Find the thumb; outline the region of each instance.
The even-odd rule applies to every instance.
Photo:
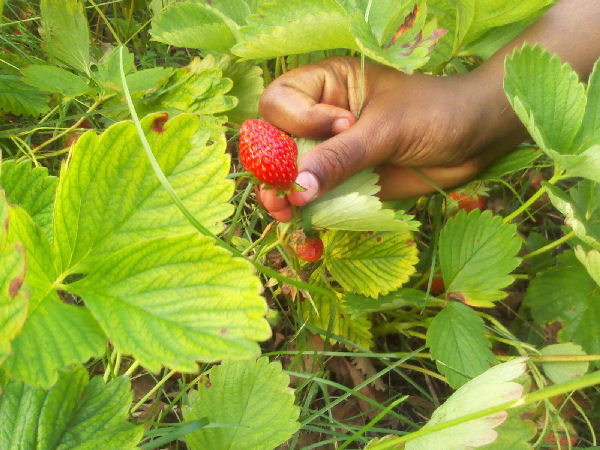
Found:
[[[288,199],[294,206],[302,206],[328,191],[336,187],[348,178],[362,169],[376,165],[380,162],[377,153],[370,150],[372,139],[359,121],[346,130],[329,139],[322,142],[311,149],[302,156],[299,161],[299,173],[295,182],[305,190],[301,192],[293,191],[288,195]]]

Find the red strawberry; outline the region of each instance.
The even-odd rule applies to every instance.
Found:
[[[323,243],[319,236],[307,238],[303,243],[296,246],[296,253],[299,258],[305,261],[312,262],[316,261],[321,258],[323,251]]]
[[[261,120],[247,120],[241,125],[239,143],[239,154],[240,160],[246,170],[250,171],[259,181],[279,190],[288,190],[292,187],[297,174],[297,149],[296,144],[292,138],[272,125]]]
[[[458,209],[463,209],[467,212],[477,209],[483,210],[485,207],[485,199],[482,195],[478,194],[474,196],[467,196],[466,194],[459,192],[452,192],[448,195],[452,200],[457,201],[458,205]]]

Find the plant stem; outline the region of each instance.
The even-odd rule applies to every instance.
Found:
[[[168,379],[177,372],[174,370],[170,370],[157,384],[153,386],[153,388],[144,395],[130,410],[130,414],[132,414],[150,398]]]
[[[135,360],[123,375],[129,377],[133,374],[134,371],[138,368],[140,364],[138,360]]]
[[[241,197],[237,208],[234,215],[233,220],[232,218],[230,229],[227,238],[227,243],[231,243],[235,230],[235,226],[241,214],[241,212],[245,204],[247,198],[253,188],[253,184],[249,182]]]
[[[423,428],[415,432],[379,443],[369,447],[373,450],[380,450],[393,448],[403,443],[434,432],[450,428],[454,426],[501,412],[510,409],[523,407],[544,400],[577,390],[592,386],[600,383],[600,370],[593,373],[585,375],[577,379],[551,386],[541,390],[530,393],[518,399],[509,401],[444,422],[427,428]]]
[[[531,258],[539,255],[555,248],[574,237],[576,234],[574,230],[573,230],[568,233],[560,238],[538,249],[527,254],[522,257],[523,260]]]
[[[518,216],[525,211],[537,200],[546,192],[545,186],[543,186],[537,191],[526,201],[518,208],[510,214],[503,219],[503,223],[509,223]],[[559,174],[555,174],[548,182],[549,184],[553,185],[563,177]]]

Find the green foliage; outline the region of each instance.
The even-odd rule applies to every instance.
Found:
[[[432,320],[427,332],[427,344],[430,348],[432,359],[435,360],[439,371],[446,376],[449,385],[456,389],[471,379],[483,373],[496,361],[491,349],[491,342],[485,337],[486,329],[482,319],[469,307],[457,302],[449,302],[447,306]]]
[[[132,123],[122,122],[111,127],[98,137],[94,132],[84,133],[72,150],[69,164],[63,168],[58,188],[54,219],[54,239],[63,271],[76,272],[86,271],[97,260],[129,245],[151,238],[188,233],[194,230],[172,202],[170,197],[157,180],[142,150],[138,135]],[[211,121],[200,119],[192,115],[181,115],[166,123],[164,114],[155,114],[142,120],[142,126],[161,168],[188,208],[202,224],[215,233],[222,229],[221,221],[231,214],[233,207],[228,203],[233,187],[231,181],[225,179],[229,166],[229,156],[224,153],[226,144],[220,128]]]
[[[541,149],[555,162],[558,167],[566,171],[567,176],[588,178],[600,183],[600,144],[596,143],[597,98],[594,98],[598,83],[595,75],[588,90],[590,106],[586,106],[588,101],[583,84],[579,82],[578,75],[567,65],[538,46],[532,47],[526,45],[520,50],[516,50],[511,57],[506,60],[504,88],[509,101],[515,111]],[[536,79],[534,74],[545,73],[542,82]]]
[[[87,372],[83,367],[77,366],[63,372],[57,382],[48,390],[28,386],[20,382],[12,382],[5,386],[4,391],[0,396],[0,447],[5,448],[34,449],[38,448],[107,448],[134,449],[141,438],[144,428],[127,423],[128,408],[132,398],[129,381],[125,377],[116,378],[105,385],[100,377],[95,377],[89,380]]]
[[[12,378],[24,381],[32,385],[48,387],[56,382],[58,370],[71,364],[83,362],[102,353],[107,338],[88,310],[82,307],[64,303],[60,300],[53,285],[58,278],[58,272],[50,244],[39,227],[33,221],[22,208],[11,208],[9,226],[9,241],[23,243],[27,259],[27,269],[24,282],[30,293],[27,317],[22,329],[12,342],[12,353],[6,360],[2,366]]]
[[[186,442],[191,449],[259,449],[274,448],[288,439],[300,427],[297,421],[300,409],[294,405],[294,392],[288,387],[289,377],[282,370],[279,362],[269,362],[267,358],[261,358],[256,361],[252,360],[236,362],[226,361],[219,366],[214,366],[198,385],[198,390],[191,393],[189,397],[189,404],[183,411],[185,421],[191,421],[206,418],[212,423],[221,424],[218,428],[204,428],[186,436]]]
[[[48,174],[48,170],[43,167],[33,167],[29,161],[24,161],[17,163],[8,159],[0,164],[0,186],[6,191],[6,198],[9,203],[17,205],[25,210],[37,225],[41,227],[46,237],[50,239],[52,231],[52,221],[55,193],[58,182],[57,178]]]
[[[0,72],[0,111],[10,113],[17,115],[36,117],[48,110],[49,94],[42,92],[34,88],[23,84],[22,78],[15,75],[5,75]]]
[[[221,52],[228,52],[237,40],[221,14],[210,6],[201,2],[189,2],[175,3],[171,4],[155,17],[152,24],[151,35],[157,41],[180,47],[196,48]]]
[[[326,234],[324,240],[324,257],[327,268],[335,280],[346,290],[375,298],[379,295],[384,295],[402,286],[415,271],[415,265],[418,261],[416,245],[410,232],[363,232],[331,231]]]
[[[98,321],[117,349],[126,354],[131,354],[150,370],[157,371],[163,365],[182,371],[196,371],[196,360],[214,361],[226,358],[247,358],[261,353],[255,341],[268,339],[271,331],[263,317],[266,312],[265,301],[259,296],[260,285],[247,261],[232,258],[226,251],[216,247],[210,239],[196,235],[184,235],[179,237],[149,239],[114,253],[95,266],[85,278],[67,286],[69,291],[85,299],[87,307]]]
[[[90,75],[90,44],[88,24],[84,12],[82,3],[78,0],[41,0],[40,8],[43,26],[43,36],[46,52],[51,62],[66,66]]]
[[[68,164],[61,172],[54,212],[53,244],[49,243],[41,229],[21,207],[11,210],[10,240],[23,242],[28,260],[25,282],[31,291],[29,313],[21,333],[12,341],[13,351],[2,366],[11,377],[37,385],[48,386],[55,382],[58,369],[99,355],[103,350],[107,334],[117,347],[133,354],[147,367],[156,370],[165,363],[182,370],[195,370],[197,359],[214,361],[224,356],[247,357],[260,352],[255,341],[266,339],[271,333],[263,317],[266,307],[250,265],[216,248],[210,239],[198,236],[175,207],[156,179],[143,153],[133,124],[124,121],[111,127],[100,137],[89,131],[73,147]],[[141,122],[161,167],[175,190],[199,220],[215,233],[221,230],[221,221],[231,213],[232,207],[228,202],[233,184],[225,179],[229,163],[222,130],[214,121],[184,114],[166,123],[164,115],[156,114]],[[84,298],[87,307],[65,304],[58,299],[56,288],[64,282],[64,289]],[[69,284],[68,275],[85,275],[82,280]],[[119,148],[117,155],[110,150]]]
[[[425,292],[416,289],[406,288],[401,288],[386,295],[382,295],[375,299],[360,294],[350,293],[345,293],[342,298],[344,310],[348,311],[353,318],[360,317],[375,312],[381,312],[397,310],[402,307],[409,307],[421,309],[425,308]]]
[[[491,443],[478,448],[486,450],[504,450],[508,449],[515,450],[531,450],[532,447],[530,441],[534,438],[538,431],[535,423],[530,420],[524,420],[521,416],[521,412],[517,410],[508,413],[508,419],[495,429],[498,434],[497,438]]]
[[[532,162],[536,160],[542,154],[537,149],[531,148],[526,148],[513,151],[505,155],[497,160],[484,171],[477,176],[477,180],[497,180],[503,177],[516,172],[530,168]]]
[[[532,281],[527,291],[523,305],[531,309],[532,316],[536,323],[543,327],[550,324],[559,329],[557,338],[559,342],[572,342],[579,345],[589,354],[595,354],[600,353],[600,329],[597,325],[600,320],[600,291],[595,281],[591,278],[572,252],[566,252],[558,257],[558,265],[542,272]]]
[[[211,55],[207,55],[203,60],[196,58],[191,61],[188,67],[191,72],[198,73],[207,69],[221,69],[224,78],[232,79],[233,87],[228,94],[237,98],[238,102],[236,107],[227,112],[228,122],[240,124],[246,119],[258,117],[258,100],[264,88],[264,83],[262,75],[262,69],[250,62],[246,62],[236,61],[231,57],[227,55],[222,55],[215,57]]]
[[[565,216],[565,223],[576,233],[577,237],[587,245],[600,251],[600,190],[598,184],[587,180],[578,183],[567,192],[562,191],[558,188],[545,183],[546,190],[551,201],[555,208]]]
[[[304,301],[302,304],[303,316],[307,322],[315,327],[328,332],[321,335],[325,338],[328,334],[342,337],[362,348],[368,349],[372,347],[373,343],[373,337],[371,331],[371,320],[363,315],[359,316],[352,316],[352,311],[339,299],[334,299],[319,295],[311,297],[311,301]]]
[[[576,246],[575,251],[576,257],[585,268],[592,279],[600,286],[600,251],[594,249],[586,251],[586,249],[582,246]]]
[[[377,185],[378,177],[371,169],[366,169],[354,175],[330,191],[321,196],[303,208],[303,214],[313,227],[334,230],[371,231],[403,231],[414,230],[418,228],[418,222],[412,221],[412,217],[401,212],[397,213],[391,209],[385,208],[376,195],[381,188]]]
[[[580,362],[546,362],[542,366],[547,377],[555,384],[566,382],[577,378],[585,374],[589,368],[589,362],[584,361]],[[545,356],[551,356],[560,355],[564,356],[573,355],[585,355],[586,353],[582,350],[581,346],[570,343],[565,343],[561,344],[555,344],[544,347],[540,353]]]
[[[20,244],[8,245],[6,226],[9,222],[8,207],[4,197],[4,192],[0,190],[0,364],[11,351],[10,342],[23,326],[27,311],[27,297],[21,288],[26,269],[24,248]]]
[[[422,429],[426,429],[436,425],[519,398],[523,391],[523,386],[513,381],[526,372],[525,360],[521,358],[492,367],[482,374],[465,384],[447,399],[444,404],[435,410],[430,420]],[[477,447],[494,442],[497,437],[497,427],[507,419],[507,412],[501,412],[445,429],[432,432],[426,435],[407,442],[405,450],[441,450],[461,448]]]
[[[30,65],[22,70],[23,77],[23,81],[29,85],[37,88],[43,91],[56,92],[66,97],[76,97],[90,91],[91,89],[84,79],[60,67],[49,65]]]
[[[589,78],[586,94],[587,100],[583,124],[575,141],[579,149],[586,149],[600,144],[600,60],[598,60],[594,66],[593,70]]]
[[[494,301],[501,300],[506,294],[500,290],[512,283],[513,277],[509,275],[519,264],[520,260],[516,256],[522,244],[516,235],[516,226],[503,223],[500,217],[492,215],[491,211],[474,210],[467,215],[463,209],[453,218],[449,220],[440,235],[439,250],[440,265],[448,297],[454,298],[473,306],[492,307]]]

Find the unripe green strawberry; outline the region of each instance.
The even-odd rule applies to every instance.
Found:
[[[244,168],[253,174],[259,181],[279,190],[285,191],[291,189],[297,175],[297,149],[296,144],[292,138],[282,131],[270,124],[261,120],[247,120],[241,125],[239,143],[239,157]]]

